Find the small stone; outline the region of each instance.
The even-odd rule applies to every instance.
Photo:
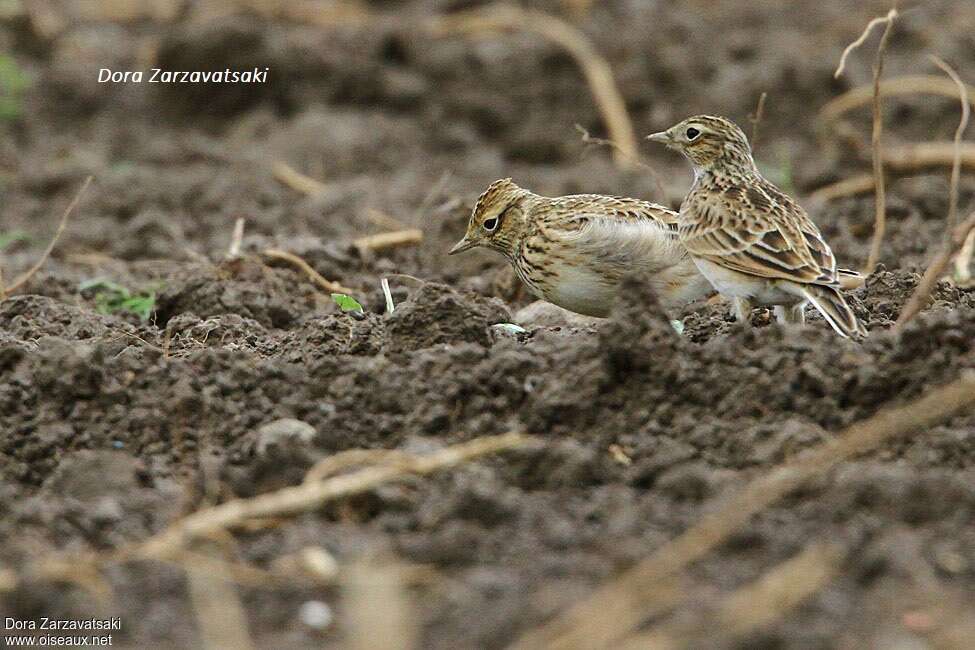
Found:
[[[330,606],[322,601],[314,600],[303,602],[299,610],[299,617],[304,624],[312,628],[320,630],[330,626],[334,619],[334,615]]]
[[[285,418],[262,425],[257,432],[256,453],[261,456],[266,455],[271,448],[282,449],[296,443],[303,445],[311,442],[317,433],[314,427],[300,420]]]

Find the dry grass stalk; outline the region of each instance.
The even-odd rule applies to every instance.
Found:
[[[955,268],[954,279],[957,285],[966,288],[973,286],[973,280],[971,272],[971,264],[973,256],[975,252],[975,229],[968,235],[961,249],[955,259]]]
[[[889,439],[930,426],[975,405],[975,373],[967,372],[960,379],[932,390],[906,406],[886,408],[874,416],[851,426],[834,438],[755,478],[741,490],[709,511],[692,527],[623,574],[600,588],[591,596],[551,622],[525,636],[516,646],[522,650],[543,648],[550,649],[603,648],[612,646],[652,614],[659,612],[654,603],[654,593],[660,583],[671,578],[712,550],[752,517],[812,478],[823,475],[848,459],[871,450]]]
[[[611,140],[620,146],[615,152],[614,160],[619,168],[630,169],[638,157],[637,139],[624,100],[615,83],[611,67],[582,32],[565,21],[541,12],[528,10],[505,4],[496,4],[485,8],[467,11],[435,19],[429,23],[430,32],[436,36],[443,36],[452,34],[473,35],[483,32],[506,31],[525,31],[536,34],[558,45],[567,51],[581,68],[601,113]]]
[[[325,192],[326,186],[319,181],[303,174],[299,172],[283,161],[278,161],[272,165],[272,172],[275,179],[294,190],[303,194],[310,196],[316,196]]]
[[[313,481],[246,499],[235,499],[216,506],[200,510],[176,522],[160,533],[143,542],[126,554],[131,556],[162,559],[175,557],[192,541],[239,525],[249,520],[292,515],[314,509],[328,501],[364,492],[383,484],[412,475],[423,475],[458,465],[486,455],[528,446],[533,440],[521,434],[512,432],[496,436],[483,437],[449,447],[427,455],[412,456],[409,462],[371,466],[320,482]]]
[[[717,605],[716,610],[702,614],[689,621],[666,624],[628,639],[623,646],[626,650],[640,650],[705,647],[716,640],[730,642],[766,627],[783,617],[809,597],[824,587],[840,569],[845,553],[841,547],[828,543],[814,543],[797,555],[775,566],[756,580],[737,589],[723,598]]]
[[[408,575],[396,561],[386,561],[381,564],[373,562],[360,562],[349,567],[343,580],[347,600],[349,649],[358,650],[372,650],[379,648],[386,650],[408,650],[419,647],[419,618],[407,589]]]
[[[838,78],[843,74],[848,56],[858,47],[864,43],[869,36],[875,26],[886,22],[886,30],[888,30],[898,15],[896,8],[892,8],[886,16],[875,18],[871,20],[857,39],[849,44],[844,50],[842,54],[837,68],[834,73],[834,78]]]
[[[328,456],[320,460],[307,471],[303,482],[318,482],[356,466],[379,465],[405,465],[414,457],[410,454],[396,449],[351,449]]]
[[[380,210],[373,208],[366,208],[365,213],[366,218],[378,226],[391,230],[401,230],[407,228],[403,222]]]
[[[764,114],[764,109],[767,97],[767,92],[762,92],[759,98],[755,112],[755,113],[749,116],[749,120],[752,125],[751,139],[750,139],[752,151],[755,150],[759,132],[759,125],[763,118]]]
[[[961,167],[975,169],[975,144],[962,142],[957,145],[953,142],[926,142],[896,146],[887,146],[883,153],[883,162],[887,170],[901,174],[908,174],[928,169],[955,165],[956,151]],[[809,195],[811,200],[828,201],[864,193],[874,189],[875,183],[873,174],[862,174],[819,188]]]
[[[17,574],[13,570],[0,568],[0,593],[10,592],[17,588],[19,581]]]
[[[895,333],[902,331],[907,322],[917,314],[926,302],[935,285],[948,266],[955,255],[961,253],[968,239],[975,230],[975,211],[962,226],[956,226],[960,173],[962,161],[962,146],[961,139],[968,124],[970,115],[970,108],[966,88],[956,72],[942,60],[932,56],[933,61],[947,74],[958,87],[962,108],[960,121],[955,133],[953,148],[953,160],[949,194],[949,210],[943,245],[938,254],[926,270],[921,280],[900,314],[894,328]]]
[[[901,332],[909,321],[921,311],[938,281],[944,273],[957,253],[962,249],[971,233],[975,232],[975,212],[972,212],[966,220],[955,227],[948,242],[946,242],[927,268],[914,292],[903,308],[892,330],[896,332]]]
[[[188,558],[183,562],[186,569],[189,595],[198,624],[203,648],[207,650],[223,650],[231,648],[249,650],[255,647],[248,632],[247,617],[231,575],[218,564],[199,562]]]
[[[350,294],[355,292],[353,290],[344,286],[339,283],[333,282],[323,277],[304,260],[300,257],[292,253],[277,249],[265,249],[262,254],[267,257],[281,260],[289,263],[301,269],[309,278],[312,282],[324,290],[330,293],[337,293]]]
[[[239,257],[244,233],[245,219],[241,217],[236,219],[227,256],[230,260]]]
[[[932,61],[948,75],[958,88],[961,102],[961,117],[954,136],[953,147],[953,157],[949,193],[949,209],[945,234],[945,240],[946,244],[950,243],[957,220],[957,211],[962,155],[962,138],[970,120],[970,106],[966,87],[955,70],[945,62],[936,56],[931,55]]]
[[[955,99],[959,98],[959,89],[953,81],[933,75],[909,75],[882,80],[879,89],[882,97],[893,96],[923,94],[936,95]],[[870,103],[873,95],[872,85],[863,85],[850,90],[829,101],[819,110],[819,119],[826,123],[834,122],[847,112]],[[975,86],[965,86],[970,102],[975,103]]]
[[[874,177],[870,174],[861,174],[823,186],[810,193],[808,197],[810,201],[821,202],[827,202],[841,198],[862,194],[870,191],[874,189]]]
[[[365,236],[357,239],[353,241],[354,246],[362,250],[377,251],[403,246],[420,244],[423,239],[423,232],[418,229],[405,229],[402,230]]]
[[[843,73],[848,55],[865,41],[875,26],[885,22],[886,24],[879,43],[873,69],[873,93],[872,112],[873,124],[871,141],[875,192],[875,221],[873,237],[868,258],[863,270],[864,274],[870,274],[877,265],[886,228],[885,188],[883,171],[882,114],[881,107],[880,82],[884,65],[884,57],[889,37],[898,14],[896,8],[892,8],[885,17],[872,19],[859,38],[849,45],[844,51],[833,77],[838,79]]]
[[[54,235],[45,251],[35,264],[18,278],[0,294],[0,300],[4,299],[9,295],[24,286],[40,269],[53,251],[59,239],[66,227],[70,217],[90,184],[93,177],[88,176],[64,211]]]
[[[923,142],[894,147],[890,147],[884,153],[884,163],[897,172],[910,172],[927,168],[953,166],[957,150],[961,167],[975,169],[975,143],[962,142],[956,147],[955,142]]]

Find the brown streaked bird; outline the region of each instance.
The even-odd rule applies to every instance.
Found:
[[[779,323],[803,323],[806,303],[811,302],[836,332],[845,337],[865,336],[866,332],[840,292],[840,288],[857,286],[863,282],[859,274],[838,269],[833,253],[804,209],[762,176],[757,169],[746,137],[739,127],[725,118],[702,115],[689,118],[662,132],[647,137],[681,153],[692,163],[695,177],[692,187],[681,205],[678,226],[679,236],[700,270],[720,293],[733,301],[738,319],[746,324],[753,304],[772,305]]]
[[[507,258],[520,278],[535,296],[577,313],[600,317],[608,316],[622,277],[630,273],[643,273],[663,306],[669,314],[686,303],[708,295],[714,291],[678,241],[676,229],[677,213],[659,205],[635,199],[586,194],[552,198],[540,196],[518,186],[510,178],[493,182],[476,202],[464,238],[449,251],[451,255],[476,247],[486,247],[499,252]]]

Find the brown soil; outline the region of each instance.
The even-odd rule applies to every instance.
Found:
[[[409,21],[478,2],[365,2],[378,19],[326,27],[241,14],[207,14],[193,2],[170,21],[151,14],[124,24],[86,14],[57,34],[40,35],[23,16],[0,21],[0,44],[33,79],[21,119],[0,123],[0,234],[23,230],[31,238],[3,249],[3,274],[7,281],[35,261],[84,176],[96,179],[52,257],[23,292],[0,303],[0,566],[19,577],[8,589],[0,578],[0,618],[121,616],[121,647],[196,647],[202,643],[183,568],[159,563],[110,564],[102,574],[109,597],[36,573],[39,560],[61,553],[107,552],[140,541],[207,503],[297,484],[315,461],[348,448],[399,448],[421,452],[509,429],[535,433],[548,444],[402,482],[269,526],[234,533],[233,561],[262,568],[307,546],[323,546],[344,568],[379,557],[430,568],[408,591],[424,648],[504,647],[685,530],[721,496],[859,420],[975,369],[975,292],[941,282],[929,307],[898,337],[888,331],[941,239],[949,189],[944,171],[891,180],[884,265],[851,299],[872,334],[863,344],[838,339],[815,314],[800,331],[784,331],[758,311],[749,330],[734,325],[722,304],[691,308],[679,336],[637,283],[612,317],[598,324],[532,325],[520,336],[493,329],[530,301],[500,257],[478,252],[447,258],[444,252],[462,235],[472,201],[490,181],[506,175],[541,193],[607,192],[677,203],[690,180],[682,160],[647,146],[644,152],[668,189],[659,197],[646,171],[618,171],[607,152],[581,143],[573,124],[602,135],[602,123],[573,60],[536,36],[431,40]],[[714,630],[714,647],[914,647],[947,630],[955,604],[975,600],[975,415],[968,414],[878,449],[765,511],[689,571],[692,593],[673,620],[709,611],[721,597],[820,539],[838,542],[847,553],[838,577],[776,622],[735,643]],[[840,51],[886,3],[831,0],[791,7],[728,0],[715,3],[597,2],[579,25],[611,62],[639,135],[698,111],[719,112],[745,124],[761,91],[770,93],[756,155],[769,174],[799,196],[869,167],[815,132],[815,111],[844,88],[869,81],[874,40],[851,59],[847,79],[831,79]],[[342,587],[244,582],[239,587],[251,637],[260,648],[340,646],[349,631]],[[888,75],[933,72],[925,53],[938,53],[973,81],[975,6],[944,1],[907,11],[890,44]],[[97,84],[97,68],[146,69],[147,52],[166,69],[271,68],[269,84],[251,86]],[[864,195],[816,207],[816,218],[843,265],[857,266],[866,258],[873,219],[873,198]],[[950,138],[957,122],[957,101],[908,97],[887,110],[889,142]],[[158,293],[153,318],[98,313],[95,295],[78,284],[95,276]],[[269,246],[298,253],[325,277],[353,288],[366,310],[361,320],[344,313],[304,273],[258,254]],[[422,245],[363,253],[352,240],[388,229],[389,217],[425,232]],[[303,195],[273,179],[271,163],[281,160],[325,184],[320,196]],[[309,599],[329,602],[340,619],[322,632],[305,625],[298,611]],[[243,259],[224,260],[236,218],[246,218]],[[306,422],[305,437],[261,428],[282,418]],[[381,277],[391,280],[396,311],[385,315]],[[972,208],[975,181],[962,181],[961,209]],[[563,15],[565,4],[551,0],[534,6]],[[866,110],[850,123],[869,137]]]

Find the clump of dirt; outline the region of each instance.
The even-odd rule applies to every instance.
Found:
[[[942,171],[891,178],[883,264],[849,300],[871,332],[862,344],[838,338],[812,309],[805,327],[781,328],[766,310],[755,310],[748,327],[736,323],[720,300],[693,305],[680,317],[681,334],[638,281],[630,279],[613,316],[601,321],[573,319],[537,307],[501,257],[477,251],[449,258],[444,254],[463,233],[473,201],[489,182],[507,175],[542,193],[605,192],[677,203],[691,180],[686,163],[665,150],[644,151],[664,189],[642,170],[620,170],[605,152],[579,143],[575,123],[598,135],[605,129],[576,64],[555,45],[526,34],[497,34],[486,40],[432,39],[416,22],[472,3],[365,3],[381,17],[332,22],[242,9],[210,15],[193,6],[124,23],[91,11],[39,32],[34,18],[0,19],[0,45],[34,79],[19,119],[0,122],[1,235],[20,231],[0,261],[7,279],[28,268],[40,254],[62,209],[86,174],[97,178],[51,258],[23,292],[0,301],[0,618],[121,616],[120,647],[195,647],[202,643],[182,566],[110,560],[99,579],[53,580],[39,562],[124,549],[203,506],[301,484],[312,465],[349,449],[388,449],[425,454],[475,437],[513,431],[531,432],[544,444],[387,485],[297,516],[234,530],[223,548],[243,579],[236,585],[255,647],[342,647],[350,631],[345,588],[280,573],[318,546],[344,568],[381,557],[415,565],[408,598],[423,648],[503,647],[573,604],[692,525],[721,498],[808,448],[833,440],[843,428],[975,369],[975,290],[939,282],[928,306],[898,336],[889,331],[943,237],[948,185]],[[975,415],[967,412],[855,459],[757,515],[686,573],[687,601],[654,623],[708,616],[724,596],[820,539],[841,545],[846,559],[828,585],[763,629],[735,642],[706,625],[700,644],[783,647],[886,646],[935,643],[953,604],[975,599]],[[794,195],[869,169],[855,148],[819,143],[815,110],[848,86],[869,81],[871,57],[858,54],[840,81],[831,77],[839,53],[875,11],[829,0],[804,8],[724,1],[701,11],[658,3],[594,2],[583,18],[556,2],[529,3],[574,22],[609,60],[639,134],[657,131],[694,112],[723,113],[745,125],[761,91],[769,93],[755,153],[761,168]],[[888,75],[915,74],[931,48],[963,70],[975,66],[967,38],[974,10],[960,4],[940,14],[928,9],[905,13],[889,48]],[[268,85],[230,87],[97,84],[91,70],[141,66],[146,59],[171,68],[271,67]],[[855,267],[867,256],[873,224],[873,197],[853,196],[810,208],[842,266]],[[890,143],[951,136],[958,117],[954,100],[893,98],[885,129]],[[152,315],[104,314],[81,284],[95,277],[157,292]],[[345,313],[304,272],[262,253],[272,247],[296,253],[324,277],[350,287],[364,313]],[[402,228],[421,228],[419,245],[371,251],[354,244],[359,237]],[[326,601],[340,616],[323,631],[301,616],[309,601]],[[282,161],[319,183],[308,192],[275,179]],[[235,223],[246,221],[240,257],[226,258]],[[869,134],[866,112],[851,116],[849,133]],[[963,176],[960,206],[971,206],[975,185]],[[380,279],[390,280],[395,309],[388,314]],[[276,578],[254,581],[253,569],[270,571]],[[526,332],[494,327],[515,320]]]

